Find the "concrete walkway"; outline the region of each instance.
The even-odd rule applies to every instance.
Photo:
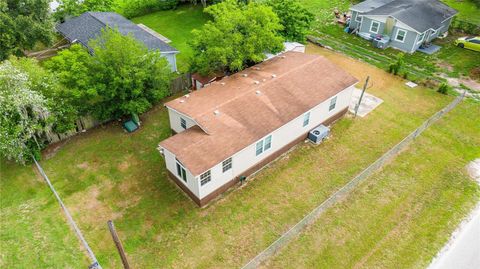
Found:
[[[440,252],[437,257],[433,260],[428,269],[471,269],[480,268],[480,205],[479,203],[468,219],[462,223],[458,229],[454,232],[451,239],[444,248]]]

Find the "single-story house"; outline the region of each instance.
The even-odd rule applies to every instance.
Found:
[[[198,90],[211,84],[212,82],[221,80],[225,75],[224,73],[220,72],[216,72],[211,75],[203,76],[198,73],[194,73],[192,76],[192,84],[193,90]],[[297,42],[283,42],[284,50],[277,54],[272,54],[270,53],[266,54],[265,60],[271,59],[283,53],[291,51],[305,53],[306,47],[305,45]]]
[[[351,31],[355,32],[362,37],[369,40],[377,40],[376,46],[381,48],[392,47],[409,53],[413,53],[421,46],[446,33],[449,28],[453,18],[458,12],[452,8],[438,0],[367,0],[349,8],[352,14],[349,26]]]
[[[101,33],[102,29],[109,27],[116,29],[123,35],[131,35],[137,40],[141,42],[151,50],[158,50],[168,61],[171,67],[172,71],[177,72],[176,55],[180,52],[162,40],[156,35],[152,34],[153,30],[144,28],[147,26],[140,27],[129,20],[118,14],[113,12],[86,12],[81,15],[67,20],[60,24],[56,25],[56,30],[62,35],[71,43],[80,43],[92,52],[92,50],[88,44],[90,40],[98,37]]]
[[[306,139],[309,131],[322,124],[327,125],[341,117],[347,112],[354,87],[358,80],[322,56],[293,52],[288,52],[215,82],[208,87],[168,102],[165,105],[168,110],[171,129],[175,135],[159,143],[159,149],[164,158],[170,177],[201,207],[236,183],[264,166],[299,142]]]

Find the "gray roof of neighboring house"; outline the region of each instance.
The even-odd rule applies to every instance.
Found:
[[[63,23],[57,25],[55,29],[71,42],[75,40],[91,50],[87,43],[92,39],[95,39],[101,32],[106,26],[117,29],[121,34],[126,35],[131,34],[136,39],[142,42],[150,49],[157,49],[161,52],[166,53],[176,53],[179,51],[166,43],[122,16],[113,12],[86,12],[79,16],[67,20]]]
[[[391,2],[395,0],[367,0],[362,2],[351,7],[351,9],[362,13],[371,11],[372,10]]]
[[[424,32],[429,29],[438,29],[441,25],[442,22],[458,13],[456,10],[438,0],[384,0],[386,3],[378,7],[365,12],[364,15],[380,15],[391,16],[408,25],[419,32]],[[372,2],[378,3],[382,0],[368,0],[361,3],[367,6],[366,2]]]

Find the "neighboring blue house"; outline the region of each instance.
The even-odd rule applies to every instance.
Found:
[[[63,23],[57,25],[56,30],[66,38],[71,43],[75,43],[77,42],[81,44],[91,51],[92,51],[88,44],[91,39],[94,39],[99,36],[103,28],[110,27],[116,29],[123,35],[127,35],[131,34],[134,38],[146,45],[150,50],[158,50],[168,61],[171,67],[172,71],[177,71],[176,56],[179,52],[179,51],[163,41],[161,36],[155,34],[153,30],[149,29],[144,26],[140,27],[117,13],[111,12],[86,12],[79,16],[67,20]]]
[[[421,46],[446,33],[449,28],[453,18],[458,12],[454,9],[450,7],[438,0],[366,0],[350,8],[352,14],[349,26],[351,30],[367,40],[374,40],[374,46],[381,48],[392,47],[409,53],[413,53]]]

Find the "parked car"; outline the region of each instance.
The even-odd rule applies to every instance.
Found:
[[[480,37],[464,37],[460,38],[455,41],[455,45],[461,48],[464,48],[480,52]]]

